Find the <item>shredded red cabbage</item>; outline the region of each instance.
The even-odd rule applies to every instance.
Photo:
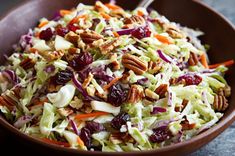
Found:
[[[76,133],[74,134],[80,135],[80,133],[75,122],[71,119],[70,118],[70,123],[74,132]]]
[[[1,73],[8,78],[8,80],[12,81],[13,83],[18,84],[19,82],[19,80],[17,76],[14,71],[10,70],[5,70]]]
[[[154,107],[152,112],[150,113],[153,115],[166,112],[167,111],[166,108],[160,107]]]
[[[166,62],[168,63],[172,63],[172,62],[171,58],[170,58],[164,54],[161,50],[157,50],[157,52],[160,58]]]
[[[32,116],[27,115],[20,117],[14,124],[14,125],[16,128],[20,128],[24,126],[26,124],[30,122],[33,118]]]
[[[120,35],[130,35],[133,30],[136,30],[133,28],[129,29],[123,29],[116,32]]]

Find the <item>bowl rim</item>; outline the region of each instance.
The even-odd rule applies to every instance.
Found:
[[[113,152],[86,151],[68,148],[67,147],[63,147],[52,144],[47,143],[37,138],[28,135],[20,131],[12,125],[7,121],[0,115],[0,126],[4,127],[5,128],[15,135],[17,135],[21,138],[32,142],[40,145],[43,147],[49,148],[55,150],[65,152],[76,154],[81,154],[90,155],[88,154],[104,155],[108,156],[112,153],[112,155],[123,155],[121,154],[130,155],[134,154],[136,155],[140,155],[157,153],[161,153],[169,151],[172,151],[185,146],[193,143],[199,141],[205,137],[215,134],[215,136],[211,139],[209,139],[210,141],[217,137],[220,134],[226,129],[234,122],[235,122],[235,107],[234,110],[225,118],[223,117],[216,125],[202,133],[188,140],[175,144],[163,147],[158,149],[154,149],[146,151],[141,151],[123,152],[119,152],[113,153]],[[200,0],[192,0],[192,2],[205,8],[222,20],[231,28],[235,31],[235,25],[225,17],[225,16],[218,12],[208,5]],[[31,0],[25,0],[14,6],[0,16],[0,23],[8,16],[13,12],[18,9],[29,3],[33,3],[33,1]]]

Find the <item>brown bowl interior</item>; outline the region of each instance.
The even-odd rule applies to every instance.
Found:
[[[231,59],[235,59],[235,50],[234,46],[235,40],[235,30],[233,26],[220,15],[201,3],[195,0],[183,0],[175,2],[175,0],[157,0],[150,6],[157,10],[172,21],[178,22],[186,26],[194,28],[198,28],[207,34],[202,37],[203,42],[209,44],[211,47],[209,54],[212,63],[220,62]],[[0,63],[4,64],[4,54],[11,55],[12,45],[18,42],[20,36],[28,31],[28,29],[34,27],[37,23],[38,19],[45,17],[51,18],[55,12],[62,8],[67,9],[74,7],[80,2],[87,4],[94,4],[95,0],[39,0],[35,1],[28,1],[14,9],[5,16],[4,16],[0,22],[0,53],[1,51],[0,59]],[[235,92],[232,92],[229,108],[220,122],[212,128],[188,141],[153,151],[125,153],[114,153],[111,155],[150,155],[154,154],[163,155],[181,155],[189,153],[201,147],[213,139],[235,121]],[[35,149],[42,151],[46,153],[50,152],[55,154],[55,152],[61,155],[66,154],[74,155],[78,154],[87,155],[110,155],[110,153],[91,152],[87,152],[63,148],[43,143],[38,140],[25,135],[21,133],[8,123],[4,118],[0,116],[0,125],[6,129],[17,138],[31,145]],[[140,0],[131,1],[123,0],[117,0],[117,3],[126,9],[134,9]],[[227,74],[227,79],[233,90],[235,90],[235,69],[233,66]]]

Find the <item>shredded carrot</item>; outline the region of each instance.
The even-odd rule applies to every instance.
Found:
[[[34,48],[30,48],[29,51],[29,52],[34,53],[38,52],[36,51],[38,50]]]
[[[153,36],[161,42],[167,44],[172,44],[172,43],[167,37],[157,34],[156,34]]]
[[[234,60],[230,60],[225,62],[212,65],[209,65],[210,70],[211,69],[216,68],[222,65],[226,66],[229,67],[227,66],[232,66],[234,64]]]
[[[84,143],[78,135],[77,142],[82,148],[84,145]]]
[[[119,10],[123,9],[119,6],[114,4],[108,3],[104,5],[109,8],[111,10]]]
[[[41,28],[49,23],[48,21],[43,21],[39,23],[38,28]]]
[[[53,144],[66,147],[70,147],[70,144],[69,143],[57,141],[46,138],[42,138],[41,140],[47,143],[52,144]]]
[[[68,10],[61,10],[59,11],[61,16],[64,16],[72,13],[72,11]]]
[[[100,15],[107,20],[111,20],[109,19],[112,17],[107,14],[103,12],[100,12]]]
[[[203,53],[201,56],[201,62],[203,66],[207,69],[209,68],[207,60],[206,53]]]
[[[144,16],[144,13],[142,11],[138,10],[137,13],[139,16]]]
[[[110,113],[104,112],[95,112],[91,113],[85,114],[80,114],[75,116],[75,119],[79,120],[88,118],[92,117],[96,117],[109,114]]]
[[[70,21],[70,24],[73,24],[78,22],[80,18],[81,19],[86,19],[87,17],[87,15],[85,14],[83,15],[81,15],[77,16]]]
[[[113,34],[115,37],[119,37],[120,36],[117,32],[113,32]]]
[[[122,77],[119,77],[115,78],[108,84],[104,86],[103,87],[104,90],[107,90],[108,89],[120,80]]]

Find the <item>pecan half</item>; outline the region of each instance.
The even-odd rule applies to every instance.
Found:
[[[144,96],[143,88],[139,85],[132,85],[128,93],[128,102],[130,103],[134,103],[132,104],[139,102]]]
[[[80,32],[80,36],[83,42],[87,44],[89,44],[93,43],[93,42],[103,38],[103,36],[99,34],[94,31],[85,31],[81,33]]]
[[[33,68],[36,63],[33,59],[29,58],[27,58],[23,60],[20,64],[20,66],[25,70],[29,70],[27,69]]]
[[[151,100],[158,100],[159,99],[159,95],[149,89],[145,89],[145,98],[146,96],[149,100],[153,101]]]
[[[164,98],[166,95],[168,89],[168,85],[167,84],[163,84],[159,86],[155,91],[155,93],[156,93],[161,97],[159,98]]]
[[[81,37],[77,34],[71,31],[69,33],[65,35],[65,39],[72,43],[75,47],[78,47],[78,41],[80,38]]]
[[[143,61],[136,56],[130,54],[127,54],[123,55],[122,59],[122,63],[124,67],[136,73],[134,74],[140,75],[144,74],[147,70],[148,64],[147,66],[147,62]]]
[[[9,90],[8,89],[5,93],[0,96],[0,105],[5,106],[11,111],[13,110],[16,105],[17,107],[18,101],[19,100],[13,91]]]
[[[161,69],[162,67],[162,63],[160,62],[155,62],[151,61],[149,62],[148,63],[148,71],[150,74],[154,74],[158,73]]]
[[[228,107],[229,106],[228,101],[224,95],[216,95],[214,96],[214,100],[213,107],[215,111],[217,111],[221,112],[225,111]]]
[[[190,56],[188,62],[188,63],[190,66],[194,66],[198,64],[199,60],[198,56],[194,53],[190,52]]]
[[[124,20],[124,24],[128,25],[128,26],[132,25],[130,26],[141,26],[146,24],[144,23],[146,23],[144,18],[140,16],[136,15],[133,15],[129,18],[125,18]]]
[[[106,54],[112,51],[116,48],[121,44],[121,41],[117,38],[118,39],[110,40],[106,41],[102,44],[101,45],[99,48],[102,54]]]

